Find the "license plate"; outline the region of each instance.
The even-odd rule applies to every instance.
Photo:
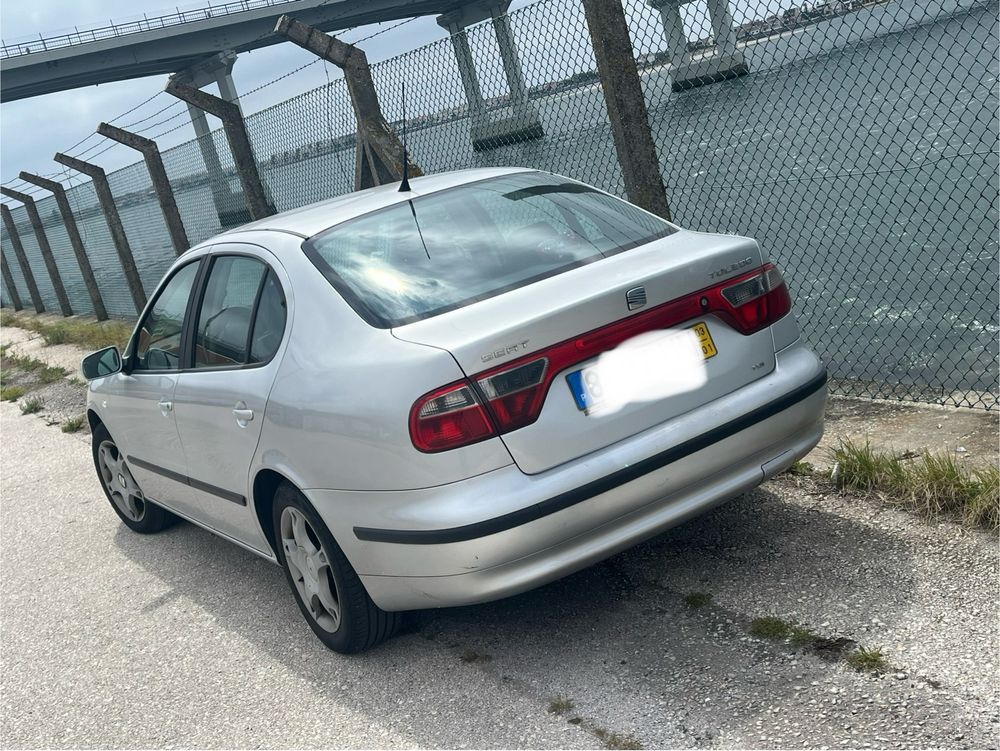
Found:
[[[596,367],[588,367],[570,373],[565,377],[578,409],[589,415],[595,411],[602,403],[604,396],[600,381],[600,376]],[[718,353],[707,324],[703,322],[699,322],[689,327],[697,337],[703,358],[707,360],[713,357]]]

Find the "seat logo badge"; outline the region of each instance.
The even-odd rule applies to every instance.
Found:
[[[647,301],[647,297],[645,287],[640,286],[629,289],[625,294],[628,310],[635,310],[645,306]]]

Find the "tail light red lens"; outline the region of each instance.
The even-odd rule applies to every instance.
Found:
[[[749,277],[721,289],[721,295],[730,308],[729,322],[741,333],[748,335],[767,327],[787,314],[791,308],[791,299],[780,271],[774,265],[769,264]]]
[[[425,452],[436,452],[470,444],[494,435],[495,431],[481,403],[468,383],[462,381],[439,389],[426,395],[416,402],[411,409],[409,423],[411,439],[416,448]]]
[[[774,323],[791,310],[791,299],[780,272],[770,263],[746,274],[660,305],[638,314],[586,333],[429,393],[413,404],[410,415],[410,432],[414,446],[423,452],[437,452],[459,447],[530,425],[538,419],[551,384],[559,372],[599,355],[642,333],[671,327],[707,315],[714,315],[743,335],[750,335]]]

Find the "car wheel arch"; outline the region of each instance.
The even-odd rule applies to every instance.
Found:
[[[97,426],[103,424],[103,422],[98,414],[92,409],[88,409],[86,415],[91,433],[93,433]]]

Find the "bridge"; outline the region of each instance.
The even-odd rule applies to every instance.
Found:
[[[67,34],[4,43],[0,49],[0,103],[86,86],[184,71],[220,53],[240,53],[287,41],[273,32],[277,18],[284,14],[327,32],[416,16],[452,13],[481,4],[463,0],[238,0],[238,1]],[[477,20],[490,17],[487,9]],[[508,3],[493,2],[505,8]]]

